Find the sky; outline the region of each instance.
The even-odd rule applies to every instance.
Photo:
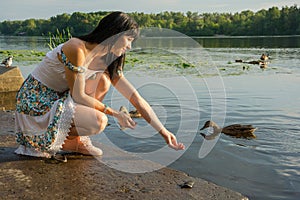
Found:
[[[281,8],[283,6],[290,6],[295,5],[300,6],[300,0],[0,0],[0,21],[11,20],[23,20],[32,18],[37,19],[48,19],[53,16],[64,13],[72,14],[74,12],[85,12],[83,13],[102,11],[115,11],[117,10],[125,12],[159,13],[165,11],[185,12],[189,11],[201,13],[208,13],[217,12],[221,13],[228,12],[234,13],[243,11],[244,10],[251,10],[255,12],[262,9],[267,9],[274,6]]]

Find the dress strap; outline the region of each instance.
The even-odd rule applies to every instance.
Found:
[[[78,67],[72,65],[70,61],[67,61],[67,58],[62,49],[61,50],[61,57],[64,64],[67,68],[75,72],[82,73],[84,73],[86,70],[86,68],[82,66],[78,66]]]

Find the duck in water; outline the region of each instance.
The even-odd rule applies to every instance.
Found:
[[[262,54],[260,58],[260,59],[262,62],[260,64],[260,68],[263,69],[267,68],[267,63],[269,62],[267,62],[269,59],[269,55],[267,54]]]
[[[130,115],[131,118],[142,118],[142,116],[137,110],[133,110],[129,112],[128,111],[126,107],[125,106],[121,106],[119,110],[120,111],[126,114]]]
[[[260,60],[265,61],[267,61],[269,59],[269,55],[267,54],[262,54],[260,58]]]
[[[206,121],[206,122],[202,128],[199,130],[203,130],[209,127],[212,127],[213,129],[213,133],[210,135],[206,135],[202,133],[200,133],[205,139],[210,140],[214,139],[215,138],[220,134],[223,133],[232,137],[241,138],[251,139],[256,138],[256,135],[254,133],[257,128],[256,128],[251,125],[247,125],[235,124],[227,126],[222,128],[220,127],[214,122],[210,120],[211,121]]]
[[[142,118],[142,115],[138,112],[140,111],[134,110],[130,111],[129,113],[132,119],[133,118]]]

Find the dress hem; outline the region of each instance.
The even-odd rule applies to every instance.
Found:
[[[51,158],[51,155],[48,153],[47,152],[43,152],[39,150],[33,148],[27,147],[23,145],[20,145],[15,151],[16,154],[20,155],[24,155],[36,157],[40,157]]]
[[[54,141],[51,145],[49,151],[51,154],[55,154],[57,152],[62,149],[62,146],[67,137],[71,127],[71,123],[75,113],[75,108],[76,106],[70,94],[69,94],[67,98],[64,103],[63,108],[63,112],[62,112],[60,121],[58,124],[58,134]]]

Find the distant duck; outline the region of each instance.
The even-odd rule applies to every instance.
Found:
[[[260,60],[265,61],[267,61],[269,59],[269,55],[267,54],[262,54],[260,58]]]
[[[256,138],[256,136],[254,133],[257,128],[256,128],[251,125],[247,125],[235,124],[231,125],[221,128],[214,122],[212,121],[206,121],[206,122],[202,128],[199,130],[204,130],[205,128],[212,127],[213,129],[213,133],[210,135],[206,135],[202,133],[200,133],[205,139],[210,140],[214,139],[217,136],[221,133],[223,133],[232,137],[241,138],[245,138],[249,139],[252,138]]]
[[[234,61],[237,62],[242,63],[244,61],[240,59],[238,59]]]
[[[1,64],[2,64],[6,65],[4,66],[8,68],[9,67],[12,65],[13,56],[9,56],[9,57],[4,59]]]
[[[247,62],[244,62],[250,64],[259,65],[263,63],[260,61],[251,61]]]

